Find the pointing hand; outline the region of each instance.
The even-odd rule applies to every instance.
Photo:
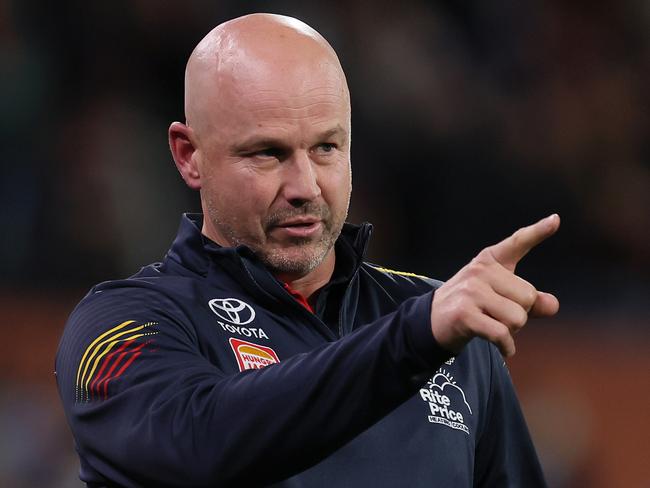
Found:
[[[555,233],[559,227],[561,221],[556,213],[528,227],[523,227],[499,243],[484,249],[468,264],[435,292],[432,305],[431,324],[434,337],[441,346],[455,353],[459,352],[468,341],[477,336],[494,343],[505,357],[515,354],[514,334],[526,324],[529,316],[552,316],[559,310],[559,301],[551,294],[539,291],[531,284],[514,274],[516,265],[530,250]]]

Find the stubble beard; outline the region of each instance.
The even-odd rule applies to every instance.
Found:
[[[226,217],[208,200],[207,210],[214,227],[222,233],[233,247],[239,245],[244,245],[251,249],[262,263],[274,274],[297,276],[304,276],[320,265],[334,246],[340,234],[347,215],[347,209],[339,215],[333,215],[329,206],[325,204],[307,203],[300,207],[276,211],[266,217],[262,225],[264,237],[250,235],[241,230],[236,217]],[[316,216],[321,219],[323,229],[321,234],[316,240],[309,238],[291,238],[281,243],[274,242],[269,233],[273,226],[283,221],[296,217],[305,215]]]

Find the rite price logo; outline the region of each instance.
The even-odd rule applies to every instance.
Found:
[[[427,402],[430,410],[430,415],[426,418],[432,423],[446,426],[453,429],[462,431],[469,435],[469,428],[467,424],[467,420],[473,413],[462,388],[454,381],[452,376],[443,369],[440,369],[427,383],[426,387],[420,389],[420,395],[423,401]]]

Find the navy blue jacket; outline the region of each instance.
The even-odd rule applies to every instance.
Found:
[[[431,295],[440,283],[420,276],[383,269],[362,261],[371,227],[346,225],[336,245],[337,263],[331,282],[320,291],[313,314],[244,247],[222,248],[201,235],[201,215],[185,215],[174,243],[162,263],[151,264],[129,279],[106,282],[94,287],[70,315],[57,353],[56,370],[59,390],[81,462],[80,478],[90,486],[161,486],[396,487],[544,486],[543,476],[504,362],[494,345],[473,339],[456,358],[436,344],[430,329]]]

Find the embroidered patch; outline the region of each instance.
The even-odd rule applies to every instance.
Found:
[[[260,369],[272,364],[280,362],[278,357],[274,350],[270,348],[230,337],[229,342],[237,360],[240,371],[251,369]]]

